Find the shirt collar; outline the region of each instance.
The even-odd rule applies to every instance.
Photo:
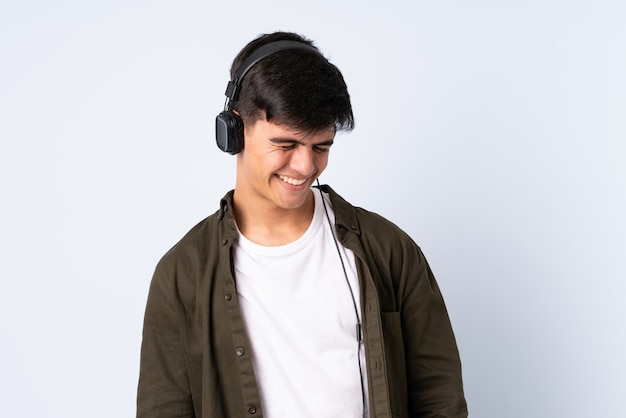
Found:
[[[328,185],[320,185],[322,191],[329,194],[335,216],[335,222],[337,226],[341,226],[348,230],[360,235],[361,231],[355,211],[355,208],[338,194]],[[219,216],[219,221],[226,221],[234,227],[235,224],[233,206],[233,198],[234,190],[231,190],[225,194],[220,203]]]

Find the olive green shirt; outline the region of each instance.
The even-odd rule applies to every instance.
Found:
[[[137,403],[137,418],[180,417],[225,418],[235,417],[262,418],[263,412],[250,354],[250,347],[237,297],[232,255],[232,246],[237,237],[232,208],[232,190],[222,199],[219,210],[198,224],[161,259],[152,278],[145,315]],[[467,408],[463,393],[460,359],[445,305],[434,277],[419,247],[398,227],[376,214],[352,206],[327,186],[321,188],[329,193],[335,214],[336,235],[341,244],[354,252],[359,280],[370,411],[371,418],[413,417],[467,417]]]

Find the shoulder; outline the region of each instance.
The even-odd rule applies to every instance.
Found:
[[[381,292],[385,293],[382,289],[395,289],[390,294],[395,294],[401,289],[410,289],[421,283],[427,286],[434,286],[434,279],[430,273],[430,267],[421,249],[407,233],[397,225],[386,218],[374,212],[352,205],[332,191],[331,196],[335,210],[338,228],[342,227],[338,213],[342,214],[346,234],[339,234],[342,244],[361,255],[363,260]]]
[[[161,288],[164,293],[172,296],[177,294],[184,299],[186,295],[191,295],[196,287],[199,278],[203,276],[202,270],[210,253],[212,237],[216,236],[214,227],[216,215],[214,214],[202,220],[192,228],[170,249],[161,257],[156,266],[153,277],[152,286]]]
[[[194,281],[203,276],[203,271],[216,265],[222,247],[221,242],[226,237],[231,242],[236,235],[236,229],[232,215],[232,210],[227,209],[232,206],[232,190],[222,199],[218,210],[192,227],[175,245],[165,253],[157,264],[155,278],[160,275],[163,280],[170,281],[174,279],[179,282],[184,281]]]
[[[216,235],[217,230],[216,226],[218,215],[219,214],[215,213],[199,222],[194,226],[177,242],[164,254],[158,264],[160,266],[175,264],[193,257],[197,254],[202,252],[214,241],[210,238]]]
[[[366,210],[362,208],[356,207],[355,211],[358,221],[360,236],[360,241],[367,254],[371,256],[370,260],[376,260],[394,271],[399,272],[409,265],[415,267],[425,265],[426,261],[421,249],[412,238],[402,229],[397,225],[386,218],[376,213]]]
[[[407,245],[411,247],[417,247],[412,238],[402,229],[397,225],[378,213],[370,211],[361,207],[354,206],[328,186],[322,186],[324,191],[329,194],[335,213],[338,226],[343,226],[359,235],[362,240],[378,244],[387,247],[390,245]]]

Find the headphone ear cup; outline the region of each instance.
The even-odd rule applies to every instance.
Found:
[[[237,154],[243,150],[244,140],[244,135],[243,122],[238,115],[231,111],[222,111],[216,118],[216,141],[219,149],[230,154]]]

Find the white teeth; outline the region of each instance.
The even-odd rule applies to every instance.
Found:
[[[284,176],[285,175],[279,175],[279,178],[283,181],[292,185],[294,185],[298,186],[304,184],[306,181],[306,179],[303,179],[299,180]]]

